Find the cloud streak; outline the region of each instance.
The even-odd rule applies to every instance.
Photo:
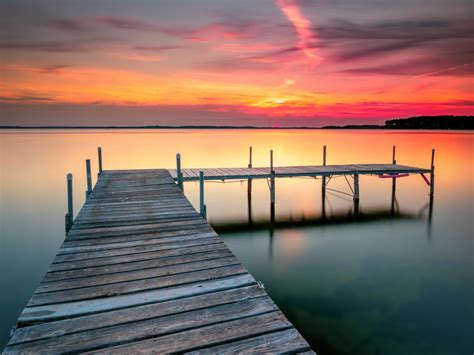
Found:
[[[316,53],[315,49],[316,41],[316,35],[313,30],[313,27],[310,20],[304,15],[297,1],[298,0],[276,0],[276,3],[279,8],[292,24],[299,37],[298,48],[302,50],[306,57],[307,57],[314,63],[319,63],[322,61],[322,57]]]

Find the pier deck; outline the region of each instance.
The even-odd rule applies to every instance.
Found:
[[[256,281],[241,264],[201,215],[192,207],[167,170],[104,171],[71,228],[48,271],[18,319],[17,325],[4,353],[27,352],[82,352],[86,351],[111,353],[160,352],[302,352],[311,351],[310,347]],[[230,176],[230,172],[219,168],[215,176]],[[191,170],[186,170],[185,179],[195,179]],[[212,176],[209,170],[205,178]]]
[[[274,167],[275,178],[282,177],[300,177],[305,176],[307,177],[349,175],[372,175],[395,174],[405,174],[430,173],[430,169],[421,168],[395,164],[352,164],[348,165],[333,165]],[[262,179],[271,177],[270,167],[263,167],[261,168],[215,168],[193,169],[182,169],[182,181],[192,181],[199,180],[199,172],[203,171],[205,180],[221,180],[244,179]],[[170,169],[169,171],[173,178],[177,179],[177,169]]]

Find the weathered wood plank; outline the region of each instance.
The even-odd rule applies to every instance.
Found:
[[[170,352],[182,352],[196,350],[202,347],[208,347],[222,342],[242,339],[269,332],[283,330],[291,328],[291,324],[286,319],[280,312],[271,312],[256,316],[234,320],[190,330],[122,345],[112,347],[94,351],[90,353],[118,354],[144,352],[169,353]]]
[[[107,171],[103,173],[78,216],[47,273],[18,319],[17,325],[5,353],[41,353],[103,351],[132,352],[157,346],[159,352],[184,351],[227,345],[227,349],[285,349],[289,351],[308,350],[309,346],[296,331],[284,333],[279,332],[293,329],[273,302],[186,198],[166,170],[142,170],[138,171]],[[240,169],[207,169],[209,176],[219,176],[225,173],[249,175],[252,170]],[[184,176],[198,176],[200,169],[192,169]]]
[[[259,336],[225,344],[186,353],[194,355],[203,354],[216,354],[257,353],[264,354],[273,353],[292,353],[306,351],[310,350],[309,346],[295,329],[289,329]]]
[[[151,239],[165,239],[167,238],[191,236],[205,234],[209,234],[214,235],[215,233],[209,225],[206,224],[201,226],[192,228],[192,230],[186,229],[181,229],[173,231],[155,231],[146,233],[115,237],[92,237],[85,239],[73,238],[75,239],[68,238],[63,242],[62,248],[99,245],[103,245],[137,241]]]
[[[59,281],[42,283],[35,291],[36,294],[64,290],[70,290],[94,286],[101,286],[133,280],[139,280],[171,275],[187,273],[194,271],[211,269],[226,266],[234,265],[238,263],[235,257],[224,257],[222,258],[214,258],[210,260],[197,261],[181,264],[175,264],[168,266],[164,266],[160,268],[149,268],[118,273],[87,277],[83,277],[79,279],[71,279]],[[167,286],[166,282],[162,282],[162,285]]]
[[[72,228],[68,234],[68,238],[84,238],[93,236],[97,237],[118,236],[130,235],[140,233],[150,232],[164,230],[182,230],[186,226],[194,226],[198,225],[203,226],[208,224],[202,217],[197,218],[191,218],[187,220],[183,220],[170,222],[164,222],[148,224],[144,224],[135,226],[124,226],[100,228],[80,229],[76,229]]]
[[[191,295],[188,297],[154,303],[79,317],[49,322],[16,329],[10,341],[10,345],[62,336],[79,332],[145,320],[167,315],[186,312],[192,310],[201,309],[248,299],[266,296],[266,292],[258,285],[251,285],[213,292],[195,295]]]
[[[59,347],[62,352],[81,352],[109,347],[120,344],[138,341],[166,334],[175,333],[198,327],[202,327],[210,324],[233,320],[257,315],[277,310],[276,305],[267,297],[263,297],[239,301],[196,310],[192,310],[182,313],[167,315],[120,325],[92,330],[30,343],[26,343],[13,346],[9,349],[16,351],[47,352],[52,352]]]
[[[58,254],[53,261],[53,263],[59,263],[91,259],[112,257],[113,256],[127,255],[139,253],[143,253],[161,250],[165,250],[209,244],[221,242],[221,240],[213,235],[209,237],[184,241],[176,241],[172,243],[142,244],[138,246],[133,246],[122,248],[107,249],[103,250],[72,253]]]
[[[170,288],[161,289],[124,295],[89,300],[32,307],[27,306],[20,315],[18,323],[19,326],[75,317],[131,307],[186,297],[233,288],[244,286],[248,286],[256,283],[252,276],[247,273],[222,279],[207,281]]]
[[[245,274],[246,270],[242,267],[240,263],[234,263],[226,262],[224,266],[179,274],[173,275],[154,277],[138,280],[131,280],[113,284],[104,284],[104,285],[44,293],[34,293],[27,304],[28,307],[77,301],[109,297],[150,290],[201,282],[209,280]]]
[[[223,244],[220,249],[204,251],[205,252],[186,254],[167,257],[160,257],[148,260],[100,266],[64,271],[48,272],[44,277],[43,282],[48,282],[57,281],[102,275],[112,274],[130,271],[154,268],[158,268],[171,265],[178,265],[191,262],[214,259],[224,257],[229,257],[233,255]]]
[[[184,234],[176,236],[143,239],[137,240],[109,243],[67,247],[68,244],[64,243],[58,255],[66,254],[90,252],[95,251],[103,251],[113,249],[122,249],[132,247],[143,247],[149,245],[176,245],[177,243],[201,239],[212,238],[216,238],[217,234],[214,232],[208,232],[206,233],[188,234]]]
[[[165,258],[175,256],[191,254],[226,248],[225,244],[221,242],[217,242],[212,244],[206,244],[189,247],[159,250],[152,252],[147,252],[100,258],[75,261],[52,264],[51,265],[48,271],[51,272],[61,271],[86,268],[120,264],[159,258]]]

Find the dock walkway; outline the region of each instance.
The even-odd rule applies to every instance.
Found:
[[[326,147],[323,151],[323,166],[273,167],[273,151],[270,151],[270,167],[252,168],[252,147],[248,168],[181,169],[180,154],[177,154],[177,169],[121,170],[103,171],[101,150],[99,146],[98,157],[100,178],[92,190],[90,159],[86,161],[87,179],[86,202],[73,222],[72,175],[68,173],[68,212],[66,216],[66,238],[44,278],[18,319],[5,353],[30,352],[38,353],[95,352],[99,353],[172,352],[312,352],[308,344],[277,307],[262,287],[240,263],[205,219],[204,180],[248,180],[249,221],[251,217],[251,180],[268,178],[270,191],[270,222],[275,224],[275,178],[322,177],[322,216],[325,217],[325,195],[328,183],[335,176],[345,176],[354,198],[354,213],[359,214],[359,175],[374,175],[392,179],[392,211],[397,178],[419,173],[430,187],[430,216],[434,190],[434,149],[432,153],[431,169],[397,165],[393,147],[393,164],[326,165]],[[200,186],[200,213],[196,211],[182,192],[183,181],[198,181]],[[353,176],[352,187],[346,176]],[[429,181],[424,174],[430,173]]]
[[[375,175],[398,174],[417,174],[430,173],[431,169],[427,169],[396,164],[348,164],[344,165],[325,165],[303,166],[273,167],[274,178],[295,177],[340,176],[343,175]],[[264,179],[272,177],[271,171],[269,167],[263,167],[257,168],[226,168],[182,169],[182,181],[194,181],[199,180],[199,174],[201,170],[204,174],[204,180],[222,180],[245,179]],[[177,169],[170,169],[169,171],[173,178],[177,179]]]
[[[62,353],[67,352],[124,353],[147,352],[167,353],[172,352],[311,352],[310,347],[257,282],[242,265],[206,221],[191,205],[167,170],[146,170],[103,171],[96,185],[73,224],[51,266],[18,319],[17,326],[4,352]]]

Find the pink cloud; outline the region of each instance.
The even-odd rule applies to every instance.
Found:
[[[322,61],[322,57],[317,54],[314,47],[315,47],[316,35],[313,30],[311,22],[303,13],[300,6],[296,0],[276,0],[276,4],[292,24],[299,37],[298,47],[302,50],[306,57],[307,57],[314,63],[318,63]]]

